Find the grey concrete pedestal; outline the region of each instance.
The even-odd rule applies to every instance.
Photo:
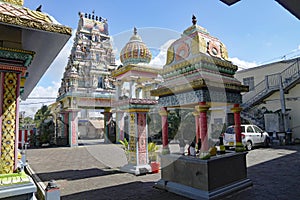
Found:
[[[177,155],[173,154],[161,156],[161,178],[155,185],[156,188],[162,189],[193,199],[214,199],[222,197],[234,192],[245,189],[253,185],[252,184],[251,180],[247,178],[246,159],[246,152],[238,153],[233,152],[215,156],[208,160],[203,160],[194,157]]]

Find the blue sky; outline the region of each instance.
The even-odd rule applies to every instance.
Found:
[[[191,18],[193,14],[197,17],[198,24],[208,30],[210,34],[220,39],[227,47],[229,55],[233,62],[244,68],[276,61],[285,55],[289,58],[300,55],[300,21],[277,3],[276,1],[270,0],[242,0],[234,5],[229,7],[223,3],[217,0],[188,0],[184,1],[174,0],[153,0],[149,1],[127,0],[108,0],[104,1],[100,0],[72,1],[62,0],[25,0],[24,6],[33,10],[42,4],[42,11],[47,13],[54,17],[59,23],[70,27],[75,31],[77,27],[78,19],[78,12],[91,13],[95,9],[95,15],[101,16],[108,19],[110,36],[115,37],[114,46],[119,51],[129,38],[132,32],[133,27],[137,27],[145,43],[153,49],[160,50],[162,45],[166,46],[166,42],[170,39],[177,39],[182,32],[191,25]],[[31,96],[56,96],[57,88],[60,84],[60,80],[68,58],[73,41],[71,39],[43,77],[34,91]],[[26,105],[27,109],[30,103],[26,100]],[[42,105],[34,104],[34,106],[40,107]],[[121,43],[117,38],[122,38]],[[162,55],[159,59],[163,59]],[[21,110],[25,108],[21,106]]]

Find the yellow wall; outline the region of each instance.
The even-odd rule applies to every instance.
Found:
[[[235,79],[236,78],[241,82],[243,83],[243,78],[252,77],[254,77],[254,85],[256,85],[265,79],[265,76],[268,75],[279,73],[281,72],[295,62],[295,60],[291,60],[287,61],[284,61],[261,66],[245,70],[238,71],[235,75]]]
[[[289,111],[290,117],[290,123],[293,133],[293,137],[296,138],[300,138],[300,86],[299,84],[297,85],[291,89],[290,89],[288,94],[285,94],[286,106],[287,109],[291,109],[291,111]],[[280,99],[280,95],[279,91],[265,99],[265,104],[261,104],[259,107],[265,107],[269,110],[272,111],[276,111],[280,109],[281,109]]]

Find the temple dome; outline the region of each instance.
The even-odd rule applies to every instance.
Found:
[[[134,33],[131,37],[129,41],[123,48],[121,51],[120,56],[121,62],[122,62],[124,66],[131,64],[145,63],[149,63],[151,60],[152,56],[151,52],[142,40],[140,36],[137,34],[137,30],[138,29],[134,28]]]
[[[193,16],[192,21],[193,25],[187,28],[183,33],[181,37],[172,43],[168,49],[167,57],[166,66],[174,64],[181,62],[185,60],[191,60],[200,54],[205,55],[223,60],[228,60],[228,54],[226,46],[216,37],[210,35],[208,31],[204,28],[198,25],[197,26],[197,21],[195,16]]]

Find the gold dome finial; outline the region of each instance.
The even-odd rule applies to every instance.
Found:
[[[134,35],[137,35],[137,29],[138,28],[134,27]]]

